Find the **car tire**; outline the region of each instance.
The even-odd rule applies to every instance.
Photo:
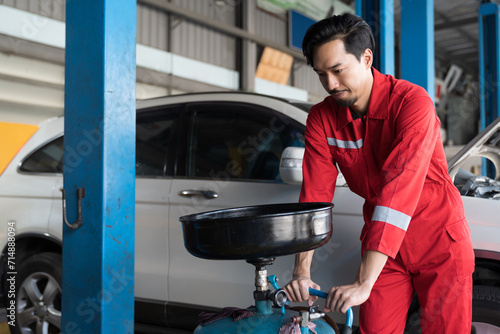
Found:
[[[61,312],[62,290],[62,258],[60,254],[46,252],[34,255],[28,258],[18,265],[18,274],[16,278],[16,292],[15,296],[16,314],[15,326],[10,326],[11,334],[44,334],[61,333]],[[7,303],[12,303],[9,299]]]
[[[472,298],[473,311],[472,322],[474,327],[476,327],[476,333],[481,334],[481,328],[489,328],[496,327],[497,330],[500,330],[500,319],[498,316],[500,313],[500,287],[486,286],[477,285],[473,287],[473,300]]]

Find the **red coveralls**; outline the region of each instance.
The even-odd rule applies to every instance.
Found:
[[[329,97],[312,108],[308,117],[306,132],[306,148],[303,165],[304,179],[300,197],[300,202],[331,202],[339,167],[350,189],[365,199],[363,208],[364,226],[361,232],[362,254],[367,250],[375,250],[390,256],[375,285],[367,302],[361,305],[360,322],[362,333],[403,333],[408,309],[415,290],[422,310],[421,324],[423,333],[470,333],[472,312],[472,273],[474,269],[474,257],[469,228],[465,220],[462,200],[447,171],[447,164],[440,136],[440,123],[429,95],[423,88],[378,72],[372,68],[374,80],[367,113],[363,118],[353,119],[349,108],[338,106],[333,98]]]

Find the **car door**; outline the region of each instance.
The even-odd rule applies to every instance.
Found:
[[[22,223],[15,227],[17,235],[38,233],[43,234],[49,233],[51,237],[59,237],[60,233],[52,233],[50,227],[52,208],[55,204],[54,194],[58,192],[61,199],[57,181],[62,177],[63,142],[61,136],[54,133],[44,137],[43,130],[41,135],[35,134],[31,141],[35,143],[44,143],[29,153],[22,161],[18,161],[18,168],[5,182],[3,188],[5,193],[0,194],[5,197],[2,201],[6,207],[1,210],[6,219],[12,219]],[[58,200],[59,210],[62,204]],[[14,171],[11,166],[8,171]]]
[[[207,305],[221,307],[230,305],[247,307],[253,303],[254,277],[255,268],[244,261],[217,261],[200,259],[188,253],[184,246],[182,225],[179,221],[179,216],[224,208],[284,202],[297,202],[300,186],[294,186],[283,183],[279,175],[279,163],[282,151],[289,146],[304,146],[304,125],[297,122],[271,109],[246,103],[224,102],[213,102],[209,103],[192,103],[187,106],[189,130],[184,134],[187,142],[185,155],[178,166],[178,176],[172,180],[170,211],[168,218],[169,228],[169,247],[170,255],[168,289],[169,295],[169,304]],[[285,268],[290,269],[293,262],[292,257],[278,259]]]
[[[135,281],[136,317],[139,322],[156,322],[164,324],[156,313],[158,309],[162,310],[164,304],[168,299],[168,293],[167,286],[169,253],[167,219],[169,208],[169,194],[175,167],[175,158],[177,146],[177,139],[182,105],[152,107],[137,113],[136,141],[136,181],[135,234]],[[39,189],[49,189],[52,193],[51,212],[49,234],[62,239],[62,209],[60,189],[63,183],[63,137],[61,136],[47,144],[30,157],[23,166],[22,172],[26,173],[33,170],[39,173],[48,173],[53,176],[55,186],[42,187],[37,183]],[[81,158],[74,157],[75,163],[81,163]],[[37,177],[49,180],[48,176]]]
[[[137,300],[147,303],[163,303],[169,298],[167,289],[169,256],[168,233],[167,219],[169,212],[169,195],[174,170],[178,131],[182,105],[156,107],[139,111],[137,115],[136,140],[136,198],[135,231],[135,295]]]

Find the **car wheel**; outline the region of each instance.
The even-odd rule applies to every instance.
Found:
[[[500,319],[498,316],[500,313],[500,287],[482,286],[473,286],[473,302],[472,333],[478,334],[493,333],[500,333]]]
[[[31,256],[18,266],[18,274],[16,282],[16,325],[11,327],[12,334],[46,334],[61,333],[61,313],[62,283],[62,259],[61,255],[54,253],[41,253]]]

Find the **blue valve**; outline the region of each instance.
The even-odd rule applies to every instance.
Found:
[[[276,290],[276,294],[279,293],[281,289],[277,283],[278,278],[277,277],[276,275],[272,275],[268,276],[268,279],[273,288]],[[285,313],[285,305],[284,303],[281,307],[281,314],[284,315]],[[280,292],[285,296],[283,296],[284,299],[282,300],[286,300],[286,294],[282,291]],[[288,304],[288,301],[286,301],[286,304]],[[275,294],[275,297],[273,298],[277,298]]]
[[[353,317],[353,312],[351,308],[349,308],[346,313],[346,325],[343,329],[342,334],[348,334],[352,333]],[[315,296],[325,299],[328,297],[328,294],[325,292],[311,288],[309,288],[309,294]],[[275,275],[269,275],[268,279],[273,288],[277,291],[281,289],[278,284],[277,281],[277,276]],[[281,314],[285,314],[285,307],[284,304],[281,308]],[[287,303],[288,305],[288,300]]]
[[[344,330],[343,329],[343,333],[352,333],[353,315],[352,309],[350,308],[349,308],[346,313],[346,326]],[[309,289],[309,294],[315,296],[325,299],[327,298],[328,294],[322,291],[310,288]]]
[[[277,280],[278,280],[276,275],[271,275],[267,277],[269,278],[268,279],[270,283],[273,287],[275,290],[279,290],[280,288],[278,284],[277,285]]]

